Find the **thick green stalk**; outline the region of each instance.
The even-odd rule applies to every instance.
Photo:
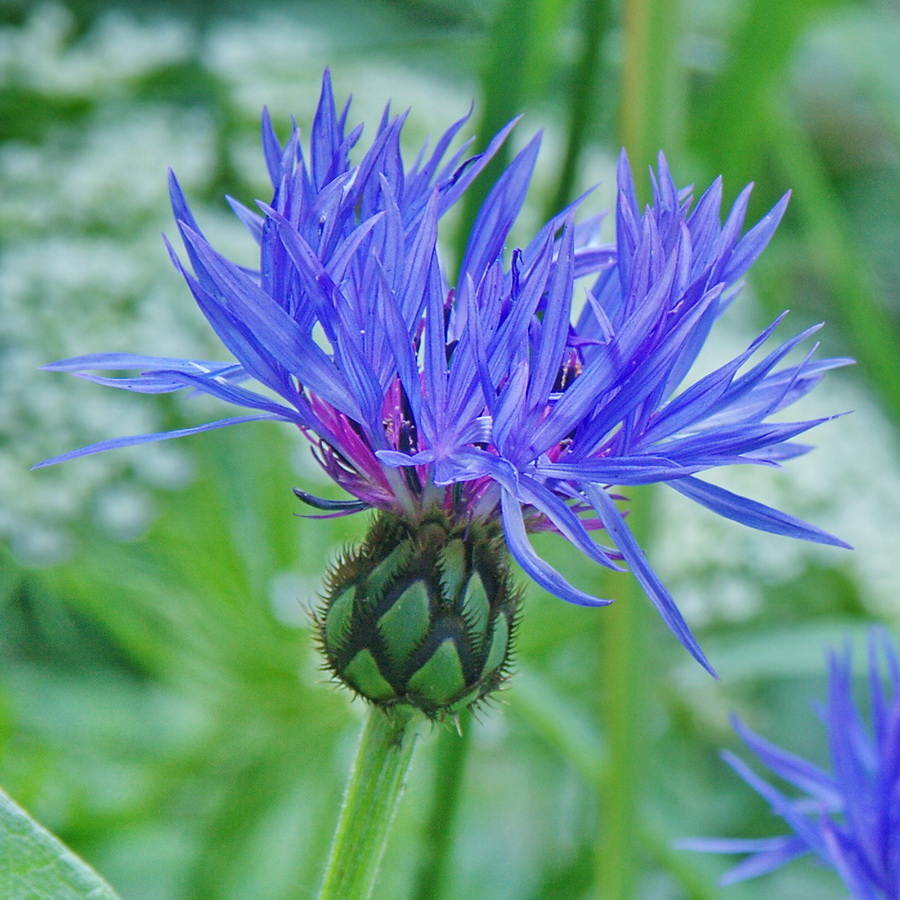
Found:
[[[320,894],[319,900],[367,900],[372,894],[386,842],[403,789],[419,734],[426,719],[420,712],[409,707],[396,707],[387,713],[376,707],[370,706],[351,771]]]
[[[621,143],[628,151],[639,195],[645,182],[647,167],[654,164],[659,150],[665,150],[670,162],[677,156],[681,145],[684,99],[683,80],[677,56],[680,34],[680,2],[673,0],[662,2],[651,0],[624,0],[622,13],[623,53],[619,117],[619,135]]]
[[[601,833],[597,851],[596,896],[604,900],[631,900],[636,897],[640,872],[640,788],[645,742],[642,727],[648,705],[649,662],[654,656],[648,651],[644,620],[650,607],[635,579],[617,577],[618,602],[603,612],[604,640],[599,683],[603,685],[602,715],[609,756],[601,783],[599,802]],[[624,0],[622,13],[623,59],[619,122],[620,138],[629,155],[639,195],[646,192],[646,167],[654,163],[657,152],[664,148],[670,158],[678,155],[680,132],[677,121],[682,104],[681,73],[677,57],[681,5],[676,1],[664,3],[649,0]],[[645,543],[651,519],[651,494],[649,489],[631,489],[629,522],[639,543]]]
[[[645,625],[649,603],[635,579],[613,574],[608,580],[618,588],[616,602],[603,612],[602,655],[598,682],[603,688],[601,709],[608,756],[601,780],[599,801],[600,833],[596,856],[596,896],[602,900],[631,900],[636,897],[641,863],[641,773],[645,765],[643,724],[648,703],[648,667],[653,655],[648,652]],[[632,489],[629,520],[638,540],[642,543],[649,519],[651,495],[649,491]]]
[[[455,823],[464,780],[465,767],[471,741],[472,723],[471,713],[465,711],[459,714],[457,731],[445,728],[438,737],[436,751],[431,806],[423,835],[422,859],[412,900],[435,900],[442,896],[452,849]]]

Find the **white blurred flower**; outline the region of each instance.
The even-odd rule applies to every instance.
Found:
[[[46,3],[37,6],[21,28],[8,27],[0,29],[0,81],[49,95],[99,98],[105,95],[121,95],[128,81],[161,67],[181,61],[190,55],[193,41],[193,32],[186,24],[170,19],[161,19],[151,23],[141,23],[124,13],[112,12],[102,17],[86,37],[80,40],[75,38],[75,21],[73,15],[60,4]]]

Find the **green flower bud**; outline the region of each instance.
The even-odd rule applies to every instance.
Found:
[[[325,601],[315,617],[320,644],[328,666],[337,679],[359,695],[382,708],[408,703],[436,719],[481,701],[507,678],[521,594],[513,582],[501,528],[495,523],[454,524],[438,512],[416,525],[392,514],[380,513],[362,544],[345,554],[327,576]]]

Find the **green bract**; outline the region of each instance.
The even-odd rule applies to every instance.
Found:
[[[321,646],[332,673],[351,690],[380,707],[409,704],[436,718],[472,705],[497,688],[507,675],[521,592],[513,585],[505,543],[497,523],[454,525],[441,513],[435,513],[420,523],[410,523],[396,515],[380,513],[360,546],[348,552],[333,568],[326,581],[326,599],[316,618]]]

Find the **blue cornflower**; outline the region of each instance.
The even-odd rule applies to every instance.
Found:
[[[717,179],[694,206],[689,190],[677,191],[663,156],[653,182],[653,203],[641,211],[624,153],[618,167],[615,246],[595,244],[600,217],[575,225],[576,203],[546,223],[526,246],[507,256],[503,250],[530,183],[540,137],[532,139],[499,177],[476,219],[453,287],[438,252],[438,224],[509,135],[512,122],[477,156],[448,150],[465,117],[407,166],[399,148],[404,118],[385,111],[370,147],[354,165],[349,156],[363,128],[347,129],[348,105],[338,112],[327,71],[305,154],[297,127],[283,147],[263,114],[263,149],[275,195],[256,212],[230,202],[260,247],[260,268],[250,272],[218,254],[203,236],[174,177],[170,196],[189,267],[169,248],[197,303],[234,359],[221,362],[106,353],[66,360],[46,367],[56,371],[139,370],[137,377],[83,376],[103,384],[149,394],[193,389],[254,412],[185,429],[109,440],[48,460],[47,464],[105,450],[261,419],[293,422],[310,440],[319,463],[354,499],[328,502],[299,491],[299,497],[335,516],[374,507],[415,525],[437,510],[456,523],[500,522],[510,554],[537,583],[567,601],[584,605],[608,604],[576,587],[535,554],[528,531],[556,530],[598,564],[617,570],[629,565],[677,637],[706,668],[712,670],[674,602],[627,527],[612,487],[662,482],[726,518],[778,534],[842,546],[842,541],[797,519],[694,477],[703,470],[740,463],[774,465],[810,449],[791,440],[825,419],[773,423],[769,418],[807,393],[840,358],[777,367],[814,329],[809,329],[746,366],[781,321],[771,324],[736,359],[682,388],[713,324],[737,293],[741,278],[770,239],[786,206],[787,196],[741,237],[749,186],[720,223],[721,182]],[[576,282],[589,278],[584,305],[577,309]],[[591,538],[601,528],[611,538],[608,547]]]
[[[833,770],[832,774],[768,742],[735,719],[733,725],[759,760],[780,778],[804,792],[805,797],[789,797],[755,773],[743,761],[727,751],[722,756],[748,784],[770,803],[773,812],[783,818],[794,834],[759,840],[702,839],[679,842],[683,848],[710,852],[751,854],[723,877],[722,884],[733,883],[774,870],[794,858],[813,853],[835,870],[856,900],[897,900],[900,896],[900,660],[886,634],[872,630],[869,641],[869,703],[871,728],[867,728],[854,698],[851,652],[848,646],[842,656],[829,653],[829,697],[821,716],[827,729]]]

